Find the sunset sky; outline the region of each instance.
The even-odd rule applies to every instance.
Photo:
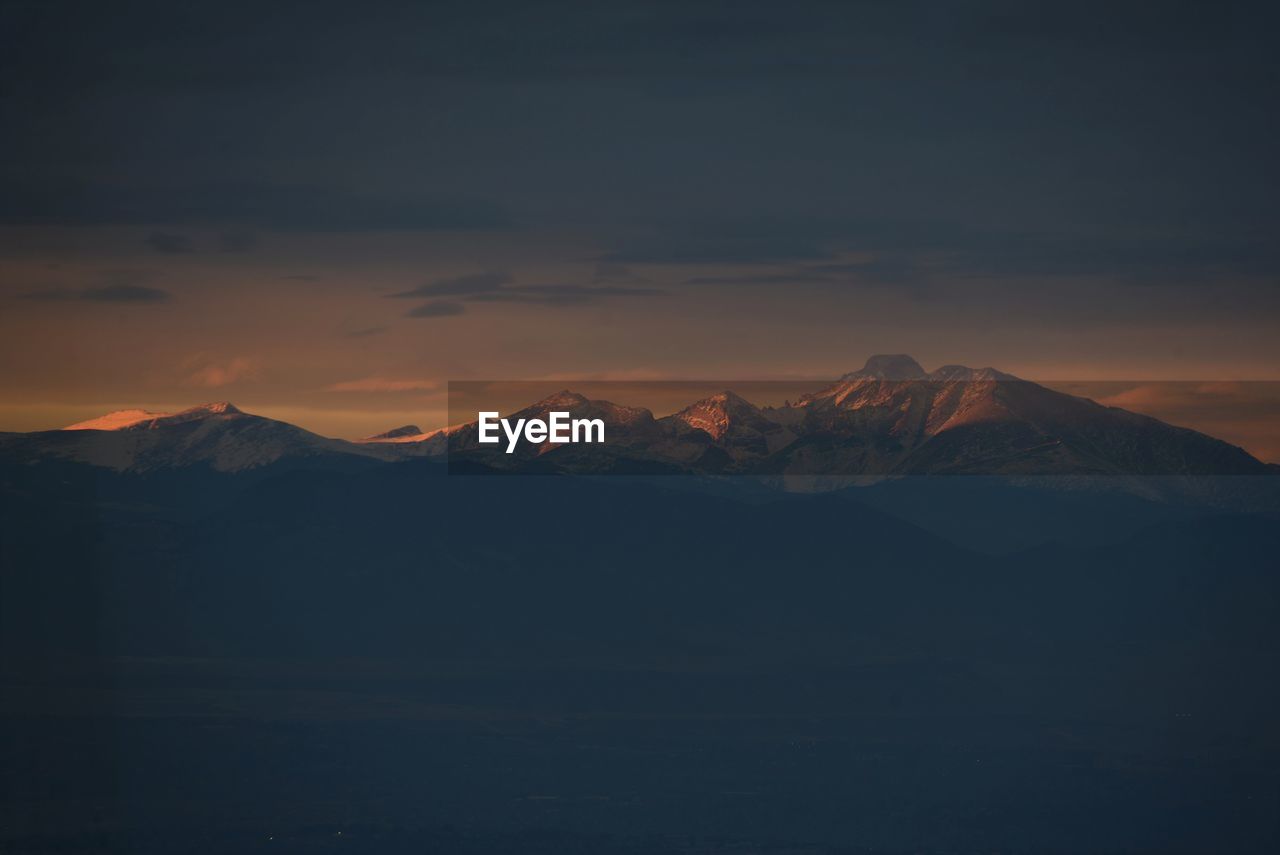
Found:
[[[220,399],[333,436],[360,436],[411,421],[430,428],[446,421],[445,383],[471,379],[829,378],[859,367],[872,352],[909,352],[929,369],[944,363],[987,365],[1038,380],[1193,380],[1230,397],[1233,380],[1280,380],[1280,227],[1275,11],[1242,3],[1217,10],[1148,3],[794,3],[780,22],[776,4],[674,4],[633,11],[615,4],[411,4],[372,16],[355,3],[80,4],[4,3],[0,54],[0,430],[49,429],[125,406],[169,410]],[[1116,403],[1163,414],[1180,403],[1138,390]],[[1254,452],[1280,460],[1280,446],[1255,422]]]

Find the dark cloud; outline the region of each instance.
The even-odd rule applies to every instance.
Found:
[[[555,306],[581,305],[605,298],[666,296],[667,292],[656,288],[565,284],[537,284],[520,286],[513,284],[513,278],[505,272],[487,272],[436,280],[413,289],[388,295],[393,298],[453,297],[468,302],[519,303]],[[442,305],[434,303],[427,306]]]
[[[172,298],[168,291],[150,287],[133,285],[108,285],[81,289],[57,289],[35,292],[23,295],[24,299],[46,302],[79,301],[132,304],[144,304],[165,302]]]
[[[839,281],[834,277],[816,273],[806,268],[799,268],[791,270],[773,273],[747,274],[731,274],[693,277],[683,282],[687,285],[772,286],[819,282],[824,283]]]
[[[534,15],[525,4],[391,4],[374,16],[336,0],[286,4],[278,14],[247,16],[234,5],[142,3],[77,5],[72,28],[63,3],[11,3],[0,31],[0,82],[0,155],[0,224],[135,225],[174,233],[467,229],[496,231],[531,224],[600,250],[594,284],[635,285],[634,272],[659,278],[649,265],[706,265],[694,282],[759,288],[875,286],[925,289],[944,282],[999,307],[1033,278],[1061,277],[1207,292],[1229,278],[1259,280],[1242,291],[1241,312],[1261,306],[1280,275],[1277,212],[1280,65],[1273,45],[1280,9],[1274,3],[1153,4],[1128,0],[1071,3],[801,2],[793,3],[557,4]],[[402,291],[404,298],[572,304],[606,295],[521,291],[512,282],[472,282]],[[527,243],[496,246],[493,257],[518,271]],[[1005,290],[981,292],[976,280],[1003,280]],[[838,270],[853,255],[876,261]]]
[[[668,296],[668,291],[653,288],[588,286],[567,284],[546,284],[514,287],[471,295],[463,298],[471,302],[491,302],[524,303],[555,306],[583,305],[604,298],[638,297],[642,298]]]
[[[493,291],[503,287],[512,281],[512,277],[504,272],[488,272],[458,276],[436,280],[406,291],[386,295],[392,298],[414,298],[467,295]]]
[[[114,285],[87,289],[81,292],[80,299],[98,302],[127,303],[150,303],[163,302],[169,300],[171,296],[167,291],[151,287],[132,285]]]
[[[685,280],[685,285],[761,286],[765,287],[803,285],[846,287],[871,286],[905,286],[918,287],[928,283],[929,271],[920,264],[908,258],[897,256],[878,256],[860,261],[800,265],[767,272],[735,273],[694,277]]]
[[[865,241],[888,229],[884,223],[844,213],[769,213],[690,217],[668,215],[650,223],[644,232],[619,240],[598,262],[605,265],[647,264],[685,265],[769,264],[834,261],[840,253],[859,240]]]
[[[465,308],[461,303],[441,300],[428,303],[415,307],[406,313],[405,317],[416,318],[431,318],[461,315],[465,312]]]
[[[21,295],[23,299],[42,302],[88,301],[93,302],[133,304],[158,303],[168,301],[172,296],[168,291],[145,284],[157,278],[155,271],[144,269],[116,268],[97,271],[90,284],[80,287],[69,287],[53,288]]]
[[[153,251],[163,254],[185,254],[193,251],[193,246],[189,237],[183,234],[160,232],[154,232],[147,237],[145,242]]]
[[[701,235],[688,231],[637,239],[627,239],[599,259],[604,264],[709,264],[770,263],[791,261],[827,259],[834,257],[832,251],[812,236],[781,234]]]
[[[1280,246],[1264,234],[1210,234],[1179,230],[1160,234],[1138,235],[1103,230],[1064,232],[978,227],[968,223],[898,220],[867,221],[855,218],[845,222],[829,221],[823,224],[832,257],[814,260],[782,260],[743,253],[736,260],[726,255],[719,265],[735,269],[687,278],[684,284],[787,288],[794,285],[899,287],[917,291],[938,282],[961,283],[969,279],[1004,280],[1017,289],[1028,278],[1095,279],[1121,284],[1180,286],[1209,285],[1226,280],[1268,280],[1280,276]],[[650,262],[674,265],[689,264],[694,260],[677,252],[654,252]]]

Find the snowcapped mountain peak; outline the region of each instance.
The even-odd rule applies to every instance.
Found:
[[[171,414],[140,409],[127,409],[108,413],[102,416],[72,424],[61,429],[65,431],[82,430],[119,430],[156,419],[167,417]]]
[[[178,425],[185,421],[194,421],[202,419],[210,419],[215,416],[243,416],[248,414],[228,401],[216,401],[212,403],[203,403],[195,407],[189,407],[182,411],[176,412],[171,416],[160,416],[150,427],[158,429],[160,425],[167,424]]]
[[[727,408],[738,408],[745,407],[753,410],[757,409],[754,405],[739,395],[729,390],[725,390],[706,399],[705,402],[712,403],[723,406]]]
[[[60,430],[17,435],[9,444],[9,451],[39,459],[69,460],[123,472],[144,472],[202,466],[221,472],[239,472],[286,461],[321,458],[386,458],[377,447],[325,438],[288,423],[243,412],[228,401],[219,401],[196,406],[172,414],[139,409],[119,411]]]
[[[243,412],[230,403],[224,401],[204,404],[189,408],[174,414],[162,414],[146,421],[140,421],[123,429],[133,430],[144,429],[154,429],[210,419],[243,418],[256,418]]]
[[[793,441],[795,436],[787,427],[772,418],[754,404],[731,391],[724,391],[701,400],[662,420],[675,428],[676,436],[687,439],[689,432],[700,432],[725,449],[731,458],[761,457],[779,449]],[[780,411],[771,411],[775,417]]]
[[[217,416],[243,416],[247,415],[229,402],[222,401],[203,404],[174,413],[151,411],[139,408],[114,411],[99,417],[76,423],[63,428],[61,430],[89,430],[112,431],[153,429],[167,425],[184,423]]]
[[[693,429],[702,430],[714,439],[719,440],[728,432],[731,420],[729,396],[733,393],[725,392],[699,401],[675,414],[674,419]]]
[[[734,392],[726,390],[698,401],[675,414],[673,418],[695,429],[703,430],[715,439],[719,439],[730,429],[731,423],[738,420],[759,418],[760,409]]]
[[[245,414],[231,403],[226,401],[208,403],[190,408],[177,415],[196,415],[200,414],[209,415],[241,415]]]

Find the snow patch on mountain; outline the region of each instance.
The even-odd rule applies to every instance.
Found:
[[[167,417],[172,414],[139,409],[128,409],[111,412],[105,415],[70,425],[60,429],[65,431],[88,430],[114,431],[133,426],[139,423]]]

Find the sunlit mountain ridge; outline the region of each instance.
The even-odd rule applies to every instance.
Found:
[[[1203,433],[1059,391],[994,369],[948,365],[928,373],[910,355],[873,355],[863,367],[779,407],[758,406],[729,388],[660,418],[645,407],[592,399],[566,388],[511,414],[511,418],[545,418],[551,411],[604,421],[607,436],[602,446],[545,443],[521,445],[513,454],[479,443],[475,421],[427,432],[411,424],[355,441],[323,437],[289,423],[247,413],[224,400],[173,413],[124,410],[55,430],[0,436],[0,459],[10,463],[57,460],[137,473],[202,465],[223,472],[238,472],[278,463],[342,459],[350,463],[390,463],[410,458],[440,458],[504,472],[805,476],[997,475],[1002,476],[1159,476],[1270,475],[1276,470],[1242,449]]]

